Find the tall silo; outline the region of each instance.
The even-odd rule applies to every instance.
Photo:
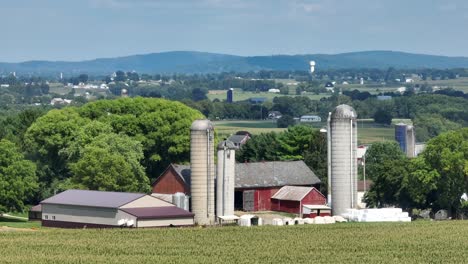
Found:
[[[233,93],[234,89],[233,88],[229,88],[229,90],[227,92],[227,103],[233,103]]]
[[[217,186],[216,195],[216,213],[218,217],[223,216],[234,216],[234,192],[235,170],[235,152],[236,146],[230,141],[223,141],[218,145],[217,160],[217,171],[216,188]]]
[[[406,133],[407,127],[407,125],[403,123],[399,123],[395,125],[395,139],[399,145],[401,150],[405,153],[407,152],[407,146],[406,137],[407,131]]]
[[[357,127],[356,123],[357,115],[355,111],[352,107],[343,104],[336,107],[330,117],[329,125],[331,156],[331,172],[332,214],[339,215],[346,213],[346,209],[357,208],[358,201],[357,200]]]
[[[191,130],[190,158],[191,160],[191,202],[192,213],[194,213],[195,224],[204,225],[214,224],[215,218],[215,203],[214,180],[215,176],[214,163],[214,131],[212,123],[208,120],[197,120],[192,123]]]
[[[408,125],[407,127],[406,125],[406,153],[407,157],[411,158],[415,157],[415,133],[414,128],[412,125]]]

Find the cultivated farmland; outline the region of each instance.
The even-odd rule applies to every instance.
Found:
[[[211,228],[153,229],[123,229],[81,230],[43,229],[33,232],[0,232],[0,263],[443,263],[464,263],[468,258],[466,247],[468,243],[468,221],[451,221],[439,222],[419,221],[411,223],[353,223],[326,225],[285,226],[281,227],[270,226],[246,228],[236,227]]]

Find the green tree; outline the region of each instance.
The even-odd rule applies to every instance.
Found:
[[[12,211],[10,210],[22,211],[25,206],[25,201],[32,199],[38,186],[36,174],[36,167],[34,163],[24,159],[24,157],[14,143],[4,139],[0,140],[0,211]]]
[[[72,182],[93,190],[114,191],[139,192],[145,192],[149,191],[149,180],[145,173],[144,168],[140,163],[144,156],[141,144],[137,141],[125,135],[110,134],[103,134],[97,137],[80,151],[80,156],[77,162],[69,164],[73,175]]]
[[[467,186],[468,180],[468,128],[464,128],[459,130],[444,133],[434,138],[428,142],[425,150],[422,155],[427,165],[437,173],[433,176],[438,178],[437,183],[437,187],[433,198],[435,210],[440,209],[446,209],[451,210],[453,214],[459,208],[461,195],[468,190]]]
[[[295,124],[295,121],[293,117],[289,115],[282,115],[277,121],[277,127],[280,128],[286,128]]]
[[[382,109],[378,109],[374,114],[374,116],[373,117],[375,122],[381,124],[390,125],[392,121],[392,115],[389,111]]]
[[[401,150],[397,143],[393,141],[386,141],[384,142],[377,142],[372,144],[369,148],[366,153],[366,173],[369,179],[374,180],[381,174],[384,172],[383,163],[387,161],[398,160],[402,160],[406,158],[404,153]]]

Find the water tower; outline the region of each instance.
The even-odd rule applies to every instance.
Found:
[[[214,180],[215,176],[214,163],[214,131],[212,123],[206,119],[202,120],[197,120],[192,123],[191,130],[190,156],[191,164],[191,207],[194,214],[194,220],[196,224],[203,225],[210,225],[215,223],[215,195]]]
[[[313,74],[315,70],[316,61],[315,63],[315,61],[311,61],[309,62],[310,66],[310,70],[311,74]]]
[[[330,115],[328,122],[329,143],[330,173],[331,193],[331,202],[333,215],[340,215],[346,212],[346,209],[357,208],[357,145],[357,115],[354,109],[350,106],[342,104],[336,107]]]

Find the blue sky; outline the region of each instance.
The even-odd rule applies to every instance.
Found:
[[[2,27],[2,36],[0,40],[0,61],[11,62],[30,60],[78,60],[177,50],[191,50],[243,55],[334,53],[369,50],[392,50],[452,56],[468,56],[468,1],[461,0],[253,0],[63,0],[0,0],[0,20]]]

